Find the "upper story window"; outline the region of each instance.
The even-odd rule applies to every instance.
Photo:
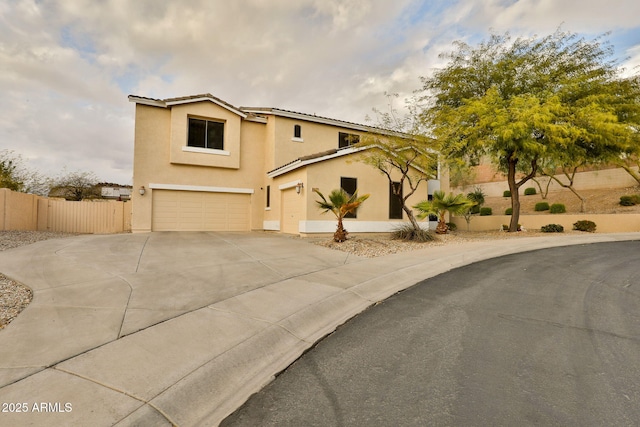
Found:
[[[303,142],[302,136],[301,133],[301,125],[297,124],[293,126],[293,136],[291,139],[292,141],[299,142]]]
[[[223,150],[224,148],[224,123],[220,122],[193,118],[189,118],[188,140],[187,145],[190,147],[194,147],[210,149]]]
[[[356,144],[360,142],[360,137],[359,135],[340,132],[339,133],[339,148],[342,148],[350,146]]]

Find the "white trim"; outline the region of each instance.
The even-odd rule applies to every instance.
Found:
[[[372,127],[349,122],[306,114],[269,108],[263,109],[252,107],[239,107],[244,111],[250,113],[272,115],[296,119],[304,121],[330,125],[346,129],[357,130],[367,132],[374,132],[377,130]]]
[[[254,194],[254,190],[250,188],[241,188],[219,187],[205,186],[185,185],[171,184],[153,183],[149,183],[149,189],[164,190],[191,191],[221,193]]]
[[[298,137],[293,137],[292,136],[291,141],[296,142],[304,142],[302,138]]]
[[[335,153],[311,159],[305,160],[297,160],[281,168],[268,173],[268,177],[273,178],[287,173],[304,166],[315,163],[351,154],[365,150],[370,148],[372,146],[365,146],[363,147],[352,147],[346,148],[339,150]]]
[[[247,121],[265,124],[269,123],[268,122],[267,118],[264,117],[248,116],[244,119]]]
[[[130,102],[135,102],[136,104],[140,104],[157,107],[167,108],[167,107],[164,101],[159,100],[144,98],[132,95],[128,95],[130,96],[128,98]]]
[[[182,151],[185,152],[189,152],[205,154],[217,155],[230,156],[230,152],[225,150],[213,149],[199,147],[183,146],[182,147]]]
[[[209,101],[215,104],[244,118],[246,118],[247,114],[243,112],[217,100],[213,98],[207,97],[200,97],[198,98],[190,98],[166,102],[167,106],[179,105],[184,104],[200,102],[205,101]]]
[[[290,189],[288,188],[293,188],[300,184],[303,184],[301,180],[295,180],[297,181],[293,181],[283,184],[279,185],[278,189],[281,190]]]
[[[350,232],[391,232],[401,225],[409,222],[406,221],[369,221],[349,220],[347,219],[343,221],[344,228]],[[299,229],[301,233],[331,233],[335,232],[336,226],[336,220],[302,220],[300,222]],[[430,224],[427,220],[423,222],[418,222],[421,228],[426,229],[430,229]]]
[[[280,231],[280,221],[276,220],[269,221],[265,220],[264,222],[263,220],[263,228],[264,230],[275,231]]]

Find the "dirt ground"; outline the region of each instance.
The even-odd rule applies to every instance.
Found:
[[[640,186],[625,188],[578,191],[586,200],[584,213],[592,213],[609,214],[616,213],[623,214],[627,213],[632,214],[640,214],[640,205],[626,207],[619,204],[620,196],[627,195],[640,194]],[[560,203],[564,204],[568,213],[580,213],[580,199],[568,189],[564,189],[556,192],[549,192],[546,199],[542,199],[541,194],[525,196],[520,194],[521,214],[548,214],[548,211],[542,212],[536,212],[534,209],[536,203],[546,201],[550,205],[556,203]],[[493,215],[503,215],[507,208],[511,207],[511,199],[508,197],[486,197],[484,206],[492,208]]]

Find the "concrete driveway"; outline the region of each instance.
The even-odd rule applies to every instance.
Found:
[[[0,272],[34,289],[34,300],[22,314],[0,333],[0,404],[0,425],[182,425],[215,425],[317,341],[366,307],[426,278],[478,260],[545,247],[595,242],[640,239],[640,234],[593,234],[523,238],[438,247],[368,260],[320,247],[296,238],[264,233],[154,233],[101,236],[83,236],[42,242],[0,253]]]

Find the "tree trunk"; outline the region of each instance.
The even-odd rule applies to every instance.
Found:
[[[448,227],[446,223],[445,214],[443,213],[439,218],[438,224],[436,228],[436,233],[439,234],[446,234],[448,230]]]
[[[334,234],[334,241],[340,243],[346,241],[348,232],[344,229],[343,224],[342,217],[338,217],[338,223],[336,232]]]
[[[625,164],[621,164],[623,165],[619,165],[632,177],[637,181],[638,185],[640,185],[640,174],[632,169],[627,165]],[[640,171],[640,164],[639,166],[639,173]]]
[[[420,230],[421,228],[416,219],[414,215],[412,210],[405,205],[404,206],[404,202],[402,207],[405,212],[406,213],[409,220],[413,227],[416,231]]]
[[[508,160],[508,182],[510,193],[511,191],[512,211],[511,220],[509,228],[509,232],[517,232],[520,212],[520,203],[519,198],[518,187],[515,180],[516,171],[516,167],[518,160],[513,158],[511,155]]]

